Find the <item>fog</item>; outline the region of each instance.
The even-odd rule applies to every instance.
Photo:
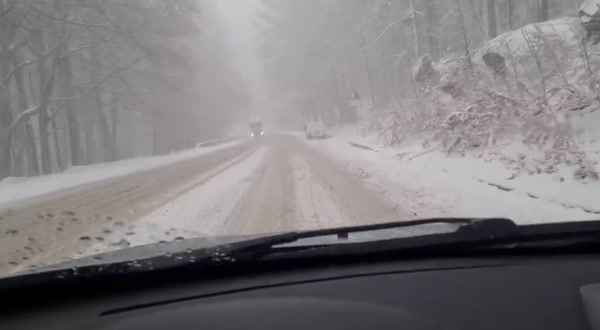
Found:
[[[62,171],[70,167],[111,161],[139,156],[162,154],[194,146],[197,142],[228,136],[232,123],[247,112],[250,101],[245,79],[232,63],[241,56],[226,40],[229,34],[220,18],[216,2],[208,0],[80,1],[13,0],[0,3],[0,48],[3,53],[0,66],[1,88],[0,96],[0,178],[11,176],[31,176]]]
[[[259,57],[258,50],[259,31],[255,21],[257,12],[261,9],[262,0],[250,0],[246,1],[234,0],[224,0],[218,2],[219,16],[227,34],[227,41],[232,54],[232,64],[242,76],[248,93],[250,102],[245,110],[248,111],[250,117],[266,117],[270,116],[272,110],[269,105],[269,93],[267,89],[261,61]]]
[[[0,275],[139,245],[161,244],[193,238],[241,237],[432,218],[505,218],[526,224],[598,219],[597,194],[600,181],[600,0],[57,0],[0,0]],[[412,236],[421,230],[401,232]]]
[[[470,105],[481,89],[462,86],[465,81],[483,81],[480,76],[466,75],[459,81],[446,81],[438,79],[451,62],[462,61],[465,66],[453,66],[460,71],[480,60],[476,53],[490,41],[506,32],[567,15],[575,19],[579,4],[571,1],[458,0],[451,2],[436,0],[377,1],[363,0],[219,0],[143,0],[127,1],[105,0],[7,0],[0,3],[0,84],[0,178],[12,176],[32,176],[63,171],[71,167],[106,162],[140,156],[164,154],[194,146],[198,142],[241,134],[250,118],[263,118],[273,128],[300,129],[305,121],[320,120],[329,125],[380,125],[373,120],[380,114],[395,112],[394,124],[419,119],[404,126],[419,133],[423,125],[442,118],[445,114]],[[542,72],[543,79],[533,77],[531,72],[517,72],[513,65],[514,77],[503,76],[488,87],[521,103],[525,108],[540,101],[552,107],[546,94],[549,77],[558,74]],[[448,96],[458,103],[440,113],[439,106]],[[528,86],[529,95],[514,94],[522,85]],[[540,52],[541,46],[533,45],[531,53]],[[448,92],[441,96],[433,94],[440,90]],[[389,137],[392,143],[404,137]],[[359,99],[350,100],[350,95],[360,95]]]

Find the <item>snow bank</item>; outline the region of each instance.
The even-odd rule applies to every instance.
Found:
[[[51,192],[74,187],[80,185],[123,176],[137,172],[167,165],[190,159],[230,147],[241,142],[240,140],[216,146],[204,148],[200,148],[178,152],[162,156],[136,158],[113,162],[86,166],[81,166],[73,167],[62,173],[29,178],[9,178],[5,179],[0,182],[0,207],[9,203],[46,194]]]
[[[585,31],[577,18],[564,18],[542,23],[534,24],[502,35],[488,42],[481,48],[472,50],[469,57],[446,58],[434,64],[429,79],[421,79],[419,101],[405,102],[403,106],[371,118],[370,129],[380,133],[389,144],[403,143],[406,139],[417,138],[427,143],[439,144],[441,149],[452,152],[494,144],[497,139],[518,136],[532,143],[546,144],[552,148],[572,144],[578,132],[571,124],[575,117],[586,117],[599,108],[600,92],[596,75],[600,70],[600,45],[585,39]],[[575,146],[571,152],[579,152]]]
[[[531,25],[499,36],[478,49],[471,50],[470,57],[447,58],[432,64],[433,71],[428,73],[427,79],[420,79],[420,100],[403,102],[403,108],[381,110],[362,125],[361,133],[366,134],[365,143],[392,153],[389,158],[397,158],[396,165],[408,171],[425,168],[437,178],[444,177],[434,165],[438,165],[456,177],[504,192],[523,194],[527,199],[543,201],[594,215],[600,208],[594,197],[600,189],[598,166],[600,158],[600,88],[597,75],[600,70],[600,44],[590,40],[578,18],[562,18],[557,20]],[[459,181],[454,186],[462,187]]]
[[[562,182],[557,178],[559,174],[520,177],[510,179],[514,174],[500,162],[493,160],[487,161],[484,155],[469,157],[449,157],[438,150],[424,150],[418,145],[411,148],[395,148],[370,146],[375,150],[370,151],[351,146],[348,142],[356,139],[352,136],[339,136],[325,141],[308,142],[315,148],[340,160],[356,178],[386,192],[391,198],[416,218],[443,217],[508,217],[520,223],[539,223],[596,219],[600,217],[600,207],[597,203],[598,186],[594,183],[586,185],[571,180]],[[509,153],[520,153],[518,145],[513,145],[499,151]]]

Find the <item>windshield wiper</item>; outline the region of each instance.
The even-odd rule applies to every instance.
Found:
[[[424,256],[426,252],[437,256],[445,253],[462,254],[466,252],[487,253],[491,251],[505,252],[549,251],[554,248],[562,251],[566,248],[571,250],[600,251],[600,221],[592,221],[517,225],[509,219],[474,219],[466,222],[454,232],[409,237],[367,241],[350,244],[344,244],[323,246],[316,249],[296,249],[295,257],[310,258],[310,257],[327,256],[331,257],[340,256],[375,255],[379,253],[400,253],[406,257],[413,252],[417,255]]]
[[[488,240],[515,235],[519,227],[516,223],[509,219],[501,218],[485,218],[481,219],[467,218],[435,218],[430,219],[394,222],[348,227],[314,230],[267,237],[260,241],[251,241],[236,243],[223,247],[216,247],[215,250],[221,251],[225,249],[227,254],[236,256],[235,261],[249,260],[254,261],[268,255],[311,250],[339,246],[338,242],[290,246],[290,244],[309,239],[322,237],[335,236],[339,240],[350,240],[350,234],[374,233],[387,230],[407,228],[431,225],[456,225],[455,230],[437,233],[409,236],[394,237],[394,235],[381,237],[374,235],[365,242],[355,242],[350,241],[341,248],[366,244],[379,244],[383,242],[404,242],[404,248],[430,245],[443,237],[452,237],[452,241],[457,241],[475,237],[479,240]]]
[[[108,276],[122,274],[132,274],[176,267],[198,267],[230,264],[245,261],[256,261],[267,255],[283,251],[287,249],[277,247],[284,245],[297,242],[304,239],[330,236],[334,235],[341,239],[347,238],[350,233],[362,233],[390,229],[396,229],[436,224],[453,224],[463,228],[468,227],[479,232],[482,236],[494,231],[505,231],[517,226],[511,221],[504,219],[441,218],[421,220],[393,222],[379,224],[298,232],[293,232],[271,235],[234,242],[216,246],[160,255],[129,261],[110,262],[46,271],[42,273],[30,273],[15,277],[11,277],[0,280],[0,289],[15,284],[23,285],[30,281],[37,282],[50,279],[64,281],[89,277]],[[299,249],[315,248],[317,246],[311,245]]]
[[[285,233],[256,238],[165,256],[161,256],[125,263],[107,265],[105,270],[123,272],[139,271],[149,267],[153,270],[168,267],[183,266],[196,267],[208,265],[223,265],[244,262],[253,262],[259,260],[265,256],[288,251],[297,251],[314,249],[320,247],[336,245],[335,243],[289,247],[289,244],[296,243],[305,239],[334,236],[340,239],[347,239],[350,233],[363,233],[439,224],[456,225],[458,229],[456,231],[483,238],[493,238],[499,235],[508,235],[514,232],[518,226],[511,220],[498,218],[482,219],[460,218],[439,218],[433,219],[393,222],[369,225]],[[440,236],[427,234],[418,237]],[[411,239],[404,237],[396,240]],[[84,273],[80,271],[80,275]]]
[[[600,221],[528,225],[516,225],[512,220],[499,218],[487,219],[449,218],[394,222],[361,226],[278,234],[249,239],[207,248],[203,248],[136,260],[79,267],[59,270],[4,279],[0,281],[0,289],[16,285],[20,286],[55,279],[66,280],[118,275],[134,275],[139,273],[173,269],[205,270],[212,266],[242,264],[283,257],[294,257],[347,256],[386,253],[402,253],[428,251],[436,253],[453,250],[462,251],[486,248],[513,248],[519,244],[526,244],[557,241],[578,244],[591,244],[595,247],[600,246]],[[321,243],[305,245],[294,244],[306,239],[335,236],[339,239],[346,240],[350,234],[375,232],[385,230],[415,227],[436,224],[445,224],[456,225],[457,229],[449,232],[406,237],[377,239],[376,235],[371,240],[355,242],[351,240],[343,244],[329,243]]]
[[[280,236],[267,237],[262,242],[241,242],[250,244],[243,246],[229,245],[227,253],[239,261],[256,261],[266,257],[289,257],[293,254],[300,257],[374,254],[382,252],[401,253],[426,251],[436,253],[452,251],[500,250],[535,249],[566,248],[590,248],[600,251],[600,221],[553,223],[518,225],[509,219],[497,218],[482,219],[446,218],[421,220],[387,223],[353,227],[339,228],[293,233],[286,237]],[[334,235],[341,239],[348,239],[349,234],[371,232],[389,229],[406,228],[434,224],[454,224],[459,225],[455,231],[395,238],[385,237],[378,240],[376,235],[370,240],[337,244],[333,243],[314,245],[289,245],[300,240]]]

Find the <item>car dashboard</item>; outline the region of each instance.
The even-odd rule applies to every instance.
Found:
[[[142,329],[357,329],[564,329],[595,329],[600,303],[600,261],[597,254],[550,256],[511,256],[394,260],[366,260],[342,263],[279,263],[261,267],[248,267],[184,275],[161,274],[160,278],[131,277],[115,281],[101,281],[96,285],[80,284],[76,287],[67,284],[39,289],[32,287],[3,293],[0,329],[76,329],[119,330]]]

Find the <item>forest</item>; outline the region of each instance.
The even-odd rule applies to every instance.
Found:
[[[393,112],[392,125],[375,128],[384,131],[419,116],[424,118],[410,128],[419,131],[441,117],[445,120],[453,113],[472,106],[476,95],[465,84],[477,82],[522,108],[546,97],[542,95],[517,95],[523,84],[534,89],[531,81],[549,79],[557,65],[556,61],[559,57],[549,39],[556,36],[540,32],[547,25],[562,28],[565,22],[543,23],[566,16],[569,23],[578,29],[580,8],[584,1],[562,0],[310,0],[303,1],[264,0],[264,5],[256,23],[261,29],[260,48],[266,74],[270,79],[272,87],[291,111],[282,113],[283,120],[321,119],[330,124],[353,123],[357,116],[371,121],[378,114]],[[492,57],[506,51],[501,60],[507,75],[489,79],[486,69],[476,66],[482,57],[481,48],[486,48]],[[520,45],[509,40],[498,47],[490,41],[510,31],[526,37],[529,49],[522,51]],[[354,89],[361,96],[361,105],[357,111],[349,102],[349,97]],[[554,56],[550,63],[541,63],[543,73],[521,72],[521,67],[530,71],[543,61],[543,56]],[[451,98],[459,103],[445,102],[437,91],[456,91]],[[431,76],[440,75],[435,83],[428,81],[428,69]],[[392,143],[401,137],[391,135],[388,139]],[[559,35],[557,43],[570,41]],[[461,76],[461,81],[443,81]],[[525,76],[538,75],[525,82]],[[440,107],[447,107],[444,112],[440,113]],[[507,77],[518,72],[518,77]]]
[[[231,117],[248,102],[238,73],[229,64],[230,53],[223,36],[223,28],[215,18],[215,2],[208,0],[154,0],[132,1],[110,0],[0,0],[0,178],[39,175],[62,171],[68,168],[141,156],[162,154],[194,145],[199,141],[222,137]]]

